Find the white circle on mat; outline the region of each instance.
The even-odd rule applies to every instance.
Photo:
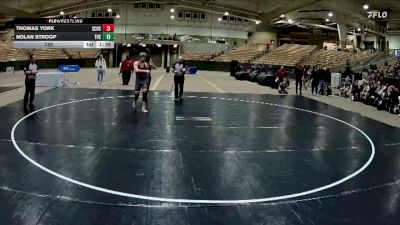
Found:
[[[257,102],[246,100],[239,100],[248,102],[251,104],[261,104],[301,111],[310,113],[337,121],[350,127],[358,131],[369,141],[371,148],[371,153],[369,158],[363,166],[353,173],[341,179],[329,184],[320,187],[305,191],[296,193],[278,196],[264,198],[248,199],[226,200],[189,199],[181,199],[157,197],[136,194],[117,191],[93,185],[65,176],[47,168],[35,161],[24,153],[19,147],[15,138],[15,131],[19,124],[27,118],[32,115],[45,110],[74,103],[84,102],[102,99],[127,98],[131,98],[134,96],[112,96],[110,97],[104,97],[81,99],[53,105],[42,108],[31,113],[25,116],[15,123],[11,132],[11,139],[15,148],[24,158],[37,167],[48,173],[66,181],[94,190],[110,194],[144,200],[164,202],[175,203],[202,204],[239,204],[258,203],[276,201],[289,199],[304,196],[322,191],[339,185],[353,178],[364,171],[373,161],[375,154],[375,146],[372,140],[365,132],[351,124],[337,118],[328,115],[304,109],[264,102]],[[201,98],[201,96],[190,96],[194,98]],[[227,98],[218,98],[221,100],[225,100]],[[209,99],[219,100],[217,98],[212,98]]]

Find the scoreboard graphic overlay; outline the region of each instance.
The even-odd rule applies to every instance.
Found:
[[[114,18],[80,18],[76,19],[44,18],[16,18],[14,25],[14,46],[17,48],[71,48],[75,49],[88,48],[98,49],[109,48],[114,48]]]

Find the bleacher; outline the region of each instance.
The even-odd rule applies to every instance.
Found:
[[[34,53],[39,60],[42,59],[63,59],[67,58],[67,56],[63,51],[62,49],[33,49],[29,52],[32,53]]]
[[[389,58],[385,61],[387,62],[389,66],[387,66],[385,66],[385,62],[384,61],[377,64],[378,70],[381,71],[385,71],[389,68],[388,67],[392,65],[395,65],[398,60],[398,58],[394,56],[393,56]]]
[[[266,52],[266,47],[265,45],[261,45],[245,44],[234,50],[226,52],[215,58],[215,61],[225,62],[229,62],[233,60],[238,60],[238,61],[243,63],[247,63],[253,60],[253,59],[262,55]]]
[[[346,64],[347,61],[352,62],[360,60],[362,60],[370,58],[374,56],[374,54],[369,52],[364,52],[358,53],[342,51],[330,50],[318,50],[313,54],[306,60],[305,65],[312,66],[322,66],[320,67],[326,66],[327,68],[331,68],[342,65]]]
[[[14,48],[11,42],[6,41],[2,41],[1,43],[0,41],[0,62],[16,61],[27,60],[27,55],[23,50]]]
[[[219,55],[221,53],[199,53],[194,52],[190,53],[184,53],[183,55],[183,59],[186,60],[203,61],[207,60],[211,60],[215,57]]]
[[[95,58],[97,56],[98,52],[98,50],[94,49],[87,49],[83,50],[73,49],[68,49],[66,50],[65,50],[68,55],[74,59],[82,59]]]
[[[294,66],[298,64],[306,57],[312,53],[317,47],[318,46],[312,45],[307,45],[289,44],[285,44],[273,50],[268,54],[266,54],[253,62],[256,63],[272,65]]]
[[[333,68],[338,66],[345,65],[347,61],[353,62],[370,59],[378,54],[365,51],[365,52],[358,53],[346,51],[326,50],[318,50],[316,45],[285,44],[267,53],[265,45],[254,45],[246,44],[237,49],[220,54],[214,53],[185,53],[183,56],[184,60],[213,60],[221,62],[229,62],[233,60],[237,60],[242,63],[251,63],[272,65],[295,66],[300,64],[304,64],[308,66],[325,66],[329,68]]]

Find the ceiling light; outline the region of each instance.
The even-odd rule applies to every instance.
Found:
[[[224,15],[227,16],[229,15],[229,12],[225,12]]]
[[[368,10],[369,9],[369,5],[368,4],[364,4],[363,7],[364,10]]]
[[[112,9],[110,8],[106,11],[111,12],[112,12]]]
[[[178,46],[179,45],[175,44],[174,43],[173,48],[177,48]]]
[[[327,22],[331,21],[327,18],[324,20]]]
[[[222,21],[222,18],[218,18],[218,21]]]
[[[333,13],[331,12],[329,12],[328,15],[329,17],[333,17]]]
[[[127,47],[131,47],[131,44],[127,44]]]
[[[173,15],[170,16],[171,19],[175,19],[175,16]]]
[[[175,11],[174,8],[171,8],[170,11],[172,13],[176,12]]]
[[[64,15],[64,12],[62,11],[61,10],[60,15]]]
[[[118,15],[117,13],[116,18],[119,19],[120,17],[119,13]]]
[[[280,17],[283,18],[286,16],[282,14]]]
[[[261,23],[261,21],[257,21],[259,20],[255,21],[255,22],[257,25]]]

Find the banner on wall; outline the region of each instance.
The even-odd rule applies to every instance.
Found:
[[[59,65],[58,70],[62,72],[79,72],[80,70],[80,66],[78,65]]]
[[[383,11],[376,10],[367,12],[368,14],[368,18],[373,19],[386,19],[388,15],[388,12],[387,11]]]
[[[390,9],[388,10],[372,10],[367,12],[369,20],[370,19],[382,21],[387,20],[388,16],[388,15],[391,10]]]

